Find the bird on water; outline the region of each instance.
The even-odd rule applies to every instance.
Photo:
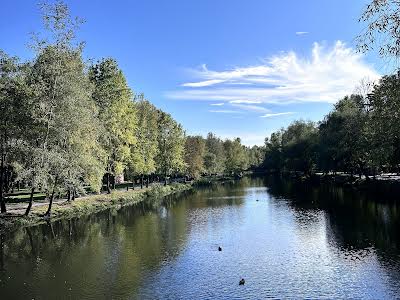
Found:
[[[243,278],[239,281],[239,285],[244,285],[245,284],[245,280]]]

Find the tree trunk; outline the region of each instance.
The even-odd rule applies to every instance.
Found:
[[[110,184],[110,173],[107,173],[107,193],[110,194],[111,193]]]
[[[9,172],[8,167],[3,168],[5,169],[4,175],[5,174],[4,179],[5,185],[4,183],[4,188],[3,188],[5,193],[8,193],[9,191]]]
[[[0,175],[0,201],[1,213],[6,213],[6,207],[4,199],[4,181],[3,183],[4,175],[4,153],[1,157]]]
[[[68,189],[67,194],[67,201],[70,202],[71,200],[71,191],[72,190]]]
[[[147,176],[146,181],[146,188],[150,187],[149,186],[149,176]]]
[[[50,200],[47,212],[45,213],[45,217],[46,216],[50,217],[51,213],[52,206],[55,194],[55,190],[57,183],[57,177],[56,177],[53,188],[52,193],[50,197]]]
[[[75,201],[76,196],[76,192],[75,188],[73,188],[72,193],[72,201]]]
[[[141,189],[143,189],[143,175],[141,175],[140,183],[141,181],[140,185],[141,183]]]
[[[33,201],[33,199],[35,188],[32,188],[31,190],[29,202],[28,207],[27,207],[24,215],[27,216],[28,216],[30,211],[32,207]]]
[[[5,271],[4,256],[4,250],[5,246],[4,248],[5,241],[4,234],[0,234],[0,271]]]

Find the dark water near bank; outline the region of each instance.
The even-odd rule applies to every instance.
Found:
[[[168,198],[163,206],[151,209],[143,205],[123,209],[118,212],[109,211],[81,219],[58,222],[50,226],[41,226],[23,229],[1,237],[0,260],[0,299],[220,299],[311,298],[340,298],[387,299],[400,298],[400,204],[385,201],[385,196],[376,196],[328,186],[313,187],[273,178],[244,179],[239,182],[201,189],[179,197]],[[244,286],[237,285],[242,277],[247,281]]]

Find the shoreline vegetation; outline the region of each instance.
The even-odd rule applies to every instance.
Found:
[[[31,213],[27,216],[23,214],[19,215],[12,214],[4,215],[0,219],[1,228],[0,232],[11,231],[19,227],[28,227],[57,221],[63,219],[77,218],[96,213],[109,209],[113,209],[118,210],[123,207],[138,204],[144,201],[150,200],[156,202],[169,195],[178,193],[189,190],[193,188],[193,183],[173,183],[165,186],[161,184],[156,184],[147,188],[131,190],[117,190],[113,191],[109,194],[90,195],[75,199],[74,201],[65,201],[54,203],[51,218],[44,217],[47,207],[44,205],[32,207]]]

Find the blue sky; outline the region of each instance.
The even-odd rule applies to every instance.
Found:
[[[170,113],[182,124],[189,134],[205,134],[211,130],[225,139],[239,136],[246,145],[262,144],[265,136],[296,119],[319,120],[330,110],[334,102],[347,93],[351,93],[360,80],[365,77],[372,79],[385,72],[383,63],[373,54],[361,56],[354,52],[354,37],[364,28],[357,20],[367,0],[338,0],[332,1],[310,0],[299,1],[283,0],[278,1],[256,0],[201,0],[138,1],[117,0],[113,1],[67,1],[73,14],[86,20],[79,33],[79,39],[86,41],[85,55],[89,60],[112,56],[118,61],[134,91],[144,93],[147,98],[157,106]],[[41,29],[40,15],[37,6],[38,1],[25,0],[1,1],[2,12],[0,20],[0,49],[23,58],[28,58],[32,55],[27,46],[29,42],[29,33]]]

